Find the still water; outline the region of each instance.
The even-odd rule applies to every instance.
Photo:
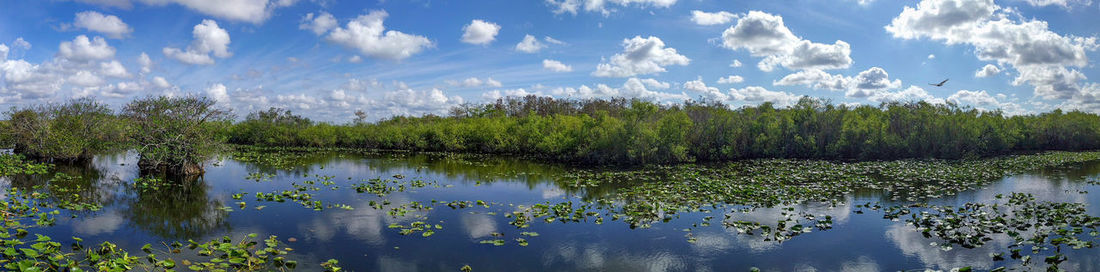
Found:
[[[67,213],[58,216],[57,226],[36,230],[60,240],[74,235],[92,243],[109,240],[134,253],[145,243],[159,244],[190,239],[202,241],[228,236],[240,238],[250,233],[276,235],[294,250],[291,259],[299,260],[299,270],[317,269],[316,264],[334,257],[349,271],[455,271],[468,264],[476,271],[747,271],[753,266],[765,271],[881,271],[947,269],[968,266],[981,270],[1017,265],[1012,260],[994,261],[989,254],[1003,251],[1012,241],[1003,236],[978,248],[945,250],[901,221],[883,220],[881,212],[856,208],[858,204],[880,202],[883,206],[905,204],[881,198],[880,192],[861,192],[849,196],[837,205],[811,203],[790,207],[763,208],[746,213],[720,208],[710,213],[686,213],[644,229],[633,229],[623,221],[548,223],[536,219],[529,228],[517,229],[504,214],[517,210],[518,206],[594,199],[612,189],[565,190],[554,184],[570,167],[505,158],[461,158],[425,155],[374,155],[324,152],[309,155],[293,166],[278,167],[223,158],[209,166],[204,176],[168,190],[142,191],[131,185],[138,176],[136,156],[130,153],[98,157],[88,165],[59,165],[56,170],[81,178],[52,186],[80,187],[77,193],[104,206],[100,211]],[[1042,170],[1008,177],[984,187],[929,201],[938,205],[957,205],[968,202],[993,202],[996,195],[1014,192],[1034,194],[1038,200],[1086,203],[1090,215],[1100,215],[1100,187],[1083,182],[1100,174],[1100,161],[1074,167]],[[793,208],[794,212],[833,217],[833,229],[812,231],[782,242],[770,241],[723,227],[721,218],[769,223],[784,219],[784,208]],[[327,176],[335,185],[308,192],[326,205],[345,204],[353,209],[326,208],[319,212],[292,201],[282,202],[257,201],[256,192],[275,193]],[[426,187],[388,194],[384,197],[358,192],[351,185],[375,178],[392,179],[396,175],[435,183]],[[490,207],[477,206],[455,209],[438,203],[430,210],[394,215],[370,205],[387,200],[395,206],[411,202],[485,201]],[[1100,271],[1100,249],[1067,250],[1068,261],[1059,267],[1072,271]],[[408,224],[416,220],[443,227],[427,238],[420,234],[402,235],[390,224]],[[12,186],[26,189],[46,183],[46,177],[0,177],[4,192]],[[497,239],[494,234],[503,234],[504,245],[485,244],[480,241]],[[716,218],[710,226],[699,225],[707,215]],[[514,239],[524,237],[530,244],[522,247]],[[521,236],[519,232],[538,232],[538,237]],[[689,243],[685,229],[690,229],[694,241]],[[243,192],[239,201],[232,196]]]

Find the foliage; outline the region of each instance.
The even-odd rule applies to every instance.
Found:
[[[25,161],[25,160],[21,155],[5,154],[0,154],[0,177],[28,174],[28,175],[35,174],[44,174],[49,170],[50,166],[49,164],[37,163]]]
[[[120,146],[124,137],[122,126],[111,109],[91,98],[81,98],[59,105],[42,105],[15,110],[8,113],[10,119],[6,124],[1,137],[15,148],[16,152],[33,157],[64,160],[74,160],[89,159],[97,153]]]
[[[171,97],[161,96],[134,100],[124,107],[122,116],[130,122],[131,138],[134,147],[140,155],[140,163],[143,169],[162,170],[172,174],[182,174],[189,175],[203,173],[202,164],[224,148],[225,136],[222,132],[227,128],[231,115],[228,111],[218,108],[215,100],[203,97]]]
[[[277,109],[254,113],[249,119],[234,126],[230,133],[234,143],[246,145],[279,146],[338,147],[528,155],[570,162],[631,164],[724,161],[758,158],[812,158],[866,160],[910,158],[932,158],[957,159],[1049,150],[1087,150],[1100,148],[1100,115],[1076,111],[1064,112],[1060,110],[1034,115],[1007,116],[998,111],[981,111],[952,104],[906,103],[885,103],[879,106],[832,105],[826,101],[804,98],[792,107],[776,108],[771,103],[735,108],[713,102],[690,102],[680,105],[663,105],[637,100],[568,100],[529,96],[501,99],[491,104],[459,106],[451,110],[450,116],[393,117],[374,123],[355,122],[344,125],[316,123]]]

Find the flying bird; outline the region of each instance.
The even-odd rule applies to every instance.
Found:
[[[940,87],[941,87],[950,79],[946,79],[938,83],[929,83],[929,85]]]

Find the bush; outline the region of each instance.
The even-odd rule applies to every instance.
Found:
[[[226,137],[221,132],[229,127],[231,116],[229,112],[216,107],[216,101],[205,97],[170,97],[160,96],[135,100],[125,106],[121,115],[131,123],[131,140],[140,157],[139,166],[142,170],[162,172],[173,175],[192,175],[204,173],[203,164],[225,148]]]
[[[14,110],[9,113],[9,120],[6,125],[3,142],[10,143],[16,152],[30,157],[65,161],[86,160],[99,153],[111,149],[120,147],[125,137],[121,124],[106,105],[101,104],[90,98],[74,99],[62,105],[43,105]]]

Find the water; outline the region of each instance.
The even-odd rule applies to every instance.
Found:
[[[305,164],[285,169],[224,159],[209,167],[205,176],[174,189],[142,192],[129,184],[138,176],[134,154],[102,155],[86,166],[59,166],[57,170],[83,178],[60,185],[82,188],[78,193],[103,205],[103,210],[60,215],[56,226],[38,230],[63,242],[72,236],[84,238],[87,244],[109,240],[134,253],[144,244],[191,240],[202,241],[227,236],[241,238],[250,233],[276,235],[294,249],[292,259],[300,260],[301,268],[317,268],[315,264],[333,257],[349,271],[454,271],[466,264],[479,271],[744,271],[754,266],[766,271],[890,271],[916,269],[946,269],[968,266],[981,270],[1018,265],[1011,260],[994,262],[988,254],[1003,251],[1011,241],[1003,237],[976,249],[955,248],[946,252],[904,223],[883,219],[880,212],[854,207],[867,202],[880,202],[884,205],[903,204],[884,199],[876,192],[863,192],[849,196],[837,206],[813,203],[791,207],[796,211],[834,217],[833,229],[812,231],[781,243],[739,233],[720,224],[725,212],[734,219],[773,223],[783,218],[781,208],[758,209],[750,213],[723,211],[682,214],[667,223],[656,223],[647,229],[633,229],[621,221],[567,223],[534,221],[528,229],[516,229],[503,215],[521,205],[591,199],[614,189],[604,187],[574,192],[555,186],[555,179],[568,171],[568,167],[504,158],[465,159],[445,156],[318,153],[305,158]],[[939,205],[956,205],[967,202],[992,202],[997,194],[1032,193],[1040,200],[1087,203],[1090,215],[1100,215],[1100,190],[1083,179],[1100,175],[1100,162],[1061,169],[1049,169],[1008,177],[981,188],[930,201]],[[294,190],[290,183],[316,179],[320,176],[335,176],[336,190],[317,184],[322,190],[309,193],[326,204],[348,204],[353,210],[330,208],[318,212],[291,201],[281,203],[256,201],[255,193]],[[430,186],[380,197],[356,192],[351,185],[371,178],[390,178],[395,175],[438,183],[438,188]],[[489,208],[476,206],[459,210],[436,204],[433,210],[392,217],[368,203],[384,199],[397,204],[419,201],[483,200],[494,204]],[[1060,267],[1073,271],[1099,271],[1100,249],[1066,251],[1069,260]],[[401,234],[389,224],[406,224],[418,220],[443,226],[429,237]],[[45,183],[42,177],[0,178],[0,187],[28,188]],[[538,232],[539,237],[525,237],[531,245],[519,246],[514,240],[521,231]],[[502,232],[505,246],[478,243]],[[275,175],[267,181],[247,180],[247,175],[258,172]],[[699,227],[705,216],[715,216],[711,226]],[[684,229],[691,229],[696,242],[688,242]],[[235,193],[245,193],[241,201],[231,198]],[[247,208],[238,208],[238,201],[246,202]]]

